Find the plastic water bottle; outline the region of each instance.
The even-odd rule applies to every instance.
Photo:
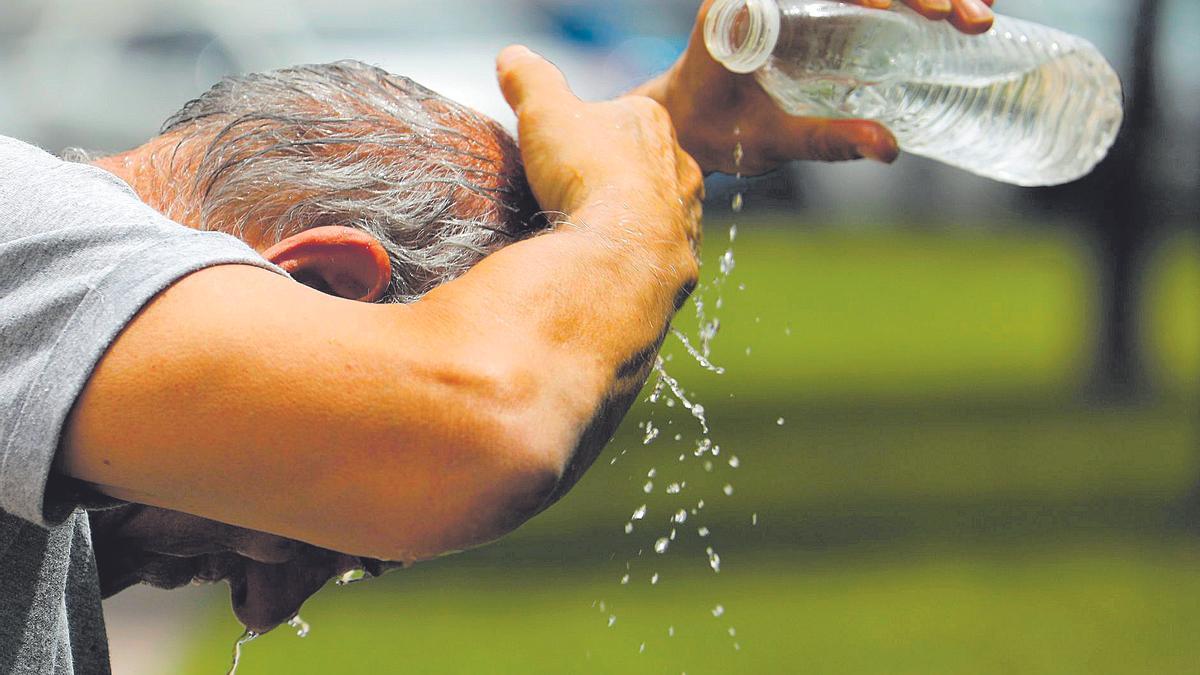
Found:
[[[994,179],[1023,186],[1060,184],[1086,175],[1107,154],[1123,117],[1121,83],[1112,68],[1091,44],[1080,38],[1029,22],[998,15],[990,32],[979,36],[963,35],[945,22],[929,21],[897,2],[890,12],[825,0],[716,0],[705,25],[705,41],[712,56],[733,72],[754,73],[759,83],[785,111],[797,115],[878,120],[890,129],[903,149]]]

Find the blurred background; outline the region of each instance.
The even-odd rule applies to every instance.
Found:
[[[1109,159],[1082,182],[1054,189],[1017,189],[907,156],[892,166],[799,164],[760,179],[710,178],[706,220],[704,312],[721,320],[711,357],[725,374],[700,369],[674,336],[666,341],[666,367],[691,401],[703,404],[720,454],[709,468],[691,454],[702,433],[682,405],[639,403],[596,466],[569,497],[500,543],[368,582],[323,590],[301,613],[313,628],[303,640],[284,627],[248,645],[239,673],[446,672],[1194,673],[1200,664],[1200,244],[1200,78],[1193,70],[1200,5],[1191,0],[997,0],[998,10],[1086,36],[1115,64],[1126,86],[1126,125]],[[353,57],[404,75],[512,124],[492,79],[492,57],[502,46],[519,40],[552,57],[584,97],[609,97],[664,69],[684,46],[697,0],[606,1],[218,0],[3,0],[0,11],[0,132],[46,147],[117,151],[149,139],[163,119],[225,74]],[[106,603],[116,673],[224,673],[238,632],[223,586],[168,592],[134,589]],[[697,335],[696,307],[688,306],[676,322],[683,334]],[[718,274],[717,259],[729,248],[736,264],[727,278]],[[744,192],[744,212],[729,209],[734,193]]]

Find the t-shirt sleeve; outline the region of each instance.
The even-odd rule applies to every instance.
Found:
[[[98,361],[121,330],[150,299],[183,276],[206,267],[222,264],[249,264],[284,274],[240,240],[221,233],[193,231],[164,217],[140,201],[126,183],[97,167],[65,162],[27,144],[0,136],[0,510],[45,527],[61,523],[76,506],[75,500],[51,486],[52,465],[66,417]]]

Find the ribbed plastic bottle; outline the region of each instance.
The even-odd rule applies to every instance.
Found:
[[[998,15],[991,31],[978,37],[961,34],[944,21],[929,21],[897,2],[889,12],[825,0],[716,0],[704,28],[710,54],[732,72],[754,73],[759,83],[783,109],[794,115],[873,119],[889,127],[904,150],[1004,182],[1026,186],[1063,184],[1087,174],[1108,153],[1123,117],[1121,83],[1110,65],[1087,40],[1029,22]]]

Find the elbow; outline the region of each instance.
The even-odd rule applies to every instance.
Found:
[[[405,490],[381,480],[378,487],[357,497],[369,501],[359,506],[378,516],[364,534],[375,549],[362,554],[410,563],[483,545],[509,533],[542,510],[559,488],[574,441],[569,416],[552,410],[553,390],[545,386],[546,377],[532,368],[493,365],[471,368],[468,398],[448,403],[455,409],[471,411],[449,426],[456,428],[414,457],[410,452],[405,467],[418,466],[423,470],[405,476]],[[397,466],[393,475],[402,476],[405,469]]]

